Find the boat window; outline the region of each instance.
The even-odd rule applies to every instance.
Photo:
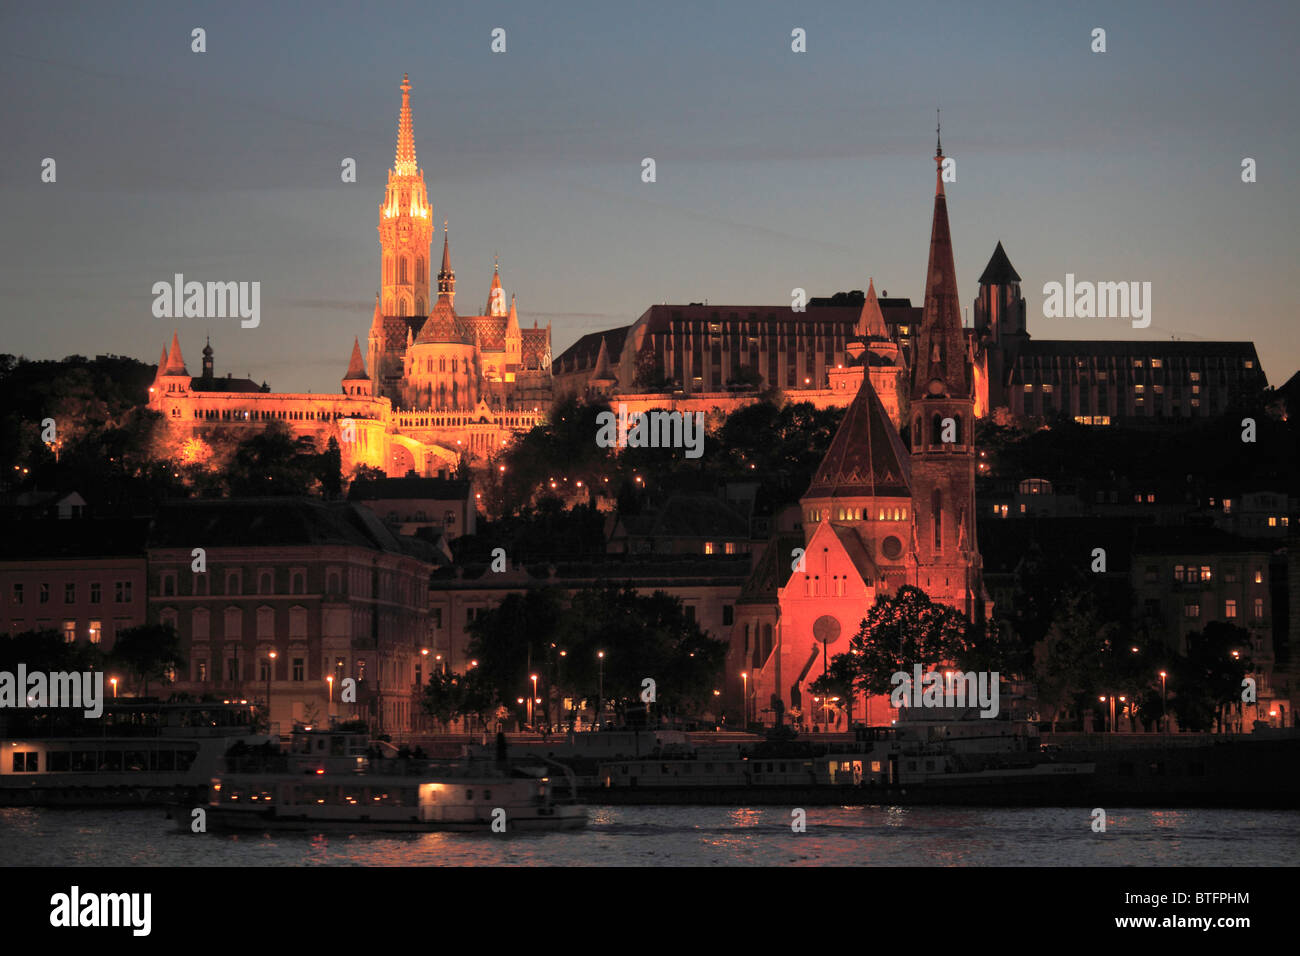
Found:
[[[51,772],[66,771],[70,770],[71,762],[71,754],[67,751],[52,751],[47,754],[47,769]]]

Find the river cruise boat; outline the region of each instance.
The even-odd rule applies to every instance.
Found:
[[[259,730],[254,706],[245,701],[170,703],[132,698],[107,702],[100,718],[86,718],[80,711],[46,708],[0,711],[0,806],[65,806],[162,805],[179,800],[202,798],[227,749],[234,745],[253,747],[265,745],[271,738]]]
[[[789,739],[764,742],[752,748],[714,748],[685,753],[676,748],[642,758],[600,762],[592,789],[606,799],[619,799],[633,792],[661,798],[673,793],[684,800],[709,791],[718,797],[767,792],[788,794],[825,792],[840,799],[854,790],[922,794],[942,800],[945,794],[961,799],[1010,794],[1033,797],[1088,781],[1095,770],[1094,763],[1062,761],[1042,750],[1035,725],[1022,721],[979,718],[975,712],[903,709],[900,721],[889,727],[859,728],[852,739]]]
[[[552,762],[549,768],[514,767],[504,760],[464,757],[458,760],[431,760],[394,750],[390,744],[372,743],[365,731],[295,728],[288,750],[267,755],[233,753],[225,759],[225,770],[212,778],[205,814],[208,830],[273,831],[469,831],[501,833],[577,829],[587,825],[587,808],[578,802],[576,783],[566,768]],[[191,829],[191,811],[176,814],[181,829]]]

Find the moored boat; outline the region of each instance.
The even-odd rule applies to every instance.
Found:
[[[412,832],[446,830],[502,833],[575,829],[587,825],[586,807],[578,802],[573,777],[558,763],[547,769],[516,767],[501,759],[431,760],[412,755],[396,755],[390,745],[373,745],[365,734],[337,729],[298,728],[294,731],[288,752],[227,756],[225,771],[213,777],[203,816],[208,830],[369,831]],[[193,830],[193,812],[177,813],[182,830]]]

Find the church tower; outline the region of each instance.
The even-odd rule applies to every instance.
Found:
[[[979,294],[974,304],[974,329],[981,348],[987,359],[989,398],[988,409],[1010,408],[1011,398],[1009,393],[1011,372],[1015,367],[1019,355],[1028,339],[1026,301],[1020,290],[1020,278],[999,241],[979,281]]]
[[[411,87],[404,73],[395,162],[389,172],[386,193],[379,210],[379,229],[381,245],[381,308],[384,316],[426,316],[429,303],[430,246],[433,232],[432,209],[427,195],[423,172],[417,165],[409,91]]]
[[[951,605],[971,617],[983,617],[982,584],[975,530],[975,362],[961,323],[953,252],[942,177],[943,157],[940,142],[936,150],[936,188],[923,311],[913,346],[910,417],[912,490],[918,563],[918,585],[935,600]]]

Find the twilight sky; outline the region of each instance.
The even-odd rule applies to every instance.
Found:
[[[365,338],[379,281],[378,207],[394,150],[402,72],[411,74],[416,146],[437,221],[449,219],[460,312],[483,309],[496,253],[524,326],[552,322],[555,355],[584,333],[629,323],[654,303],[787,304],[796,285],[817,296],[867,285],[920,302],[933,198],[934,107],[942,105],[944,151],[958,162],[948,201],[964,309],[998,238],[1024,281],[1031,335],[1042,338],[1251,339],[1271,384],[1281,384],[1300,364],[1295,318],[1297,245],[1295,60],[1300,10],[1296,3],[838,3],[796,2],[386,3],[84,3],[5,1],[0,26],[0,351],[39,357],[115,352],[153,362],[176,326],[190,371],[197,375],[204,334],[211,334],[218,374],[249,375],[279,391],[337,391],[355,335]],[[243,330],[237,319],[154,319],[150,287],[178,272],[196,280],[261,281],[261,327]],[[1119,319],[1044,319],[1042,286],[1071,272],[1079,280],[1152,282],[1153,324],[1142,331]],[[1258,182],[1241,182],[1242,157],[1258,161]],[[207,53],[191,53],[190,30],[207,30]],[[490,52],[492,28],[507,30],[507,53]],[[340,182],[343,158],[357,159],[357,183]],[[792,28],[807,30],[807,53],[791,53]],[[1106,29],[1107,53],[1090,52],[1092,28]],[[57,183],[40,182],[43,158],[57,160]],[[656,159],[658,182],[641,182],[642,158]]]

